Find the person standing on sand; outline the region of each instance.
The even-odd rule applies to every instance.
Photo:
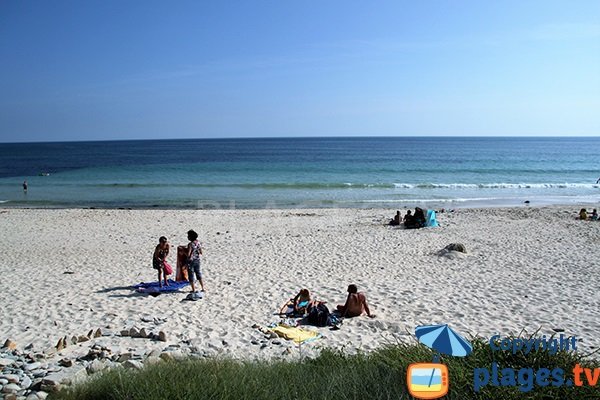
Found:
[[[28,184],[26,180],[24,180],[23,185],[22,183],[24,193],[27,193],[28,188]]]
[[[202,250],[200,244],[198,240],[198,235],[195,231],[191,230],[187,234],[188,240],[190,241],[188,245],[187,262],[189,282],[191,283],[192,289],[192,293],[196,292],[194,280],[194,275],[198,280],[200,284],[202,292],[205,292],[202,278],[202,274],[200,264],[200,257],[202,254]]]
[[[348,296],[344,305],[338,305],[336,310],[340,313],[340,317],[354,317],[359,316],[366,312],[367,316],[371,318],[375,318],[375,315],[371,314],[364,293],[357,291],[357,286],[353,284],[350,284],[347,289],[348,293]]]
[[[158,270],[158,279],[159,287],[163,287],[161,280],[162,276],[164,272],[164,283],[167,287],[169,284],[167,278],[167,273],[165,269],[165,262],[169,252],[170,246],[166,237],[162,236],[159,239],[159,244],[155,248],[153,256],[153,268]]]

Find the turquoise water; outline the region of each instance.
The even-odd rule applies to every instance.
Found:
[[[3,206],[48,207],[239,208],[337,207],[409,207],[419,204],[440,207],[449,207],[523,204],[526,199],[534,204],[597,203],[600,199],[600,186],[595,182],[600,176],[599,138],[401,138],[299,138],[277,139],[227,139],[13,144],[0,144],[0,200]],[[29,185],[28,193],[24,194],[20,184],[26,179]]]

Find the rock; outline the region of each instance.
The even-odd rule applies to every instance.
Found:
[[[71,339],[71,344],[77,344],[78,342],[78,337],[76,336],[72,336]]]
[[[27,400],[39,400],[39,398],[35,393],[31,393],[24,399]]]
[[[20,379],[19,375],[13,374],[4,374],[3,377],[10,383],[18,383]]]
[[[155,349],[151,351],[148,355],[148,357],[159,357],[161,353],[162,352],[158,349]]]
[[[11,365],[14,364],[14,360],[13,359],[5,358],[0,358],[0,367],[2,367],[3,368]]]
[[[5,385],[2,390],[3,393],[16,393],[21,390],[21,388],[18,384],[14,383],[10,383],[6,385]]]
[[[144,362],[144,363],[150,365],[159,363],[161,360],[162,359],[158,356],[148,356]]]
[[[62,350],[66,347],[66,342],[65,344],[64,338],[60,338],[57,343],[55,347],[57,351],[61,351]]]
[[[38,391],[36,394],[39,399],[41,400],[45,400],[47,397],[48,395],[49,394],[43,391]]]
[[[101,371],[107,368],[107,367],[106,363],[97,359],[91,362],[86,369],[89,374],[93,374]]]
[[[72,360],[67,358],[63,358],[57,363],[61,366],[66,367],[71,367],[73,365],[73,361]]]
[[[42,381],[41,387],[43,391],[56,391],[61,389],[63,385],[68,385],[80,382],[87,377],[87,372],[85,367],[80,365],[77,365],[65,370],[47,375]]]
[[[32,382],[31,378],[29,376],[25,375],[20,383],[20,387],[23,389],[27,389],[31,386]]]
[[[6,339],[6,340],[3,345],[3,348],[6,348],[10,350],[15,350],[17,347],[17,343],[14,341],[10,339]]]
[[[263,344],[259,347],[262,349],[266,348],[268,345],[267,344]]]
[[[274,340],[270,343],[272,343],[276,345],[281,345],[281,341],[279,340]]]
[[[57,351],[55,347],[49,347],[44,350],[43,353],[46,357],[50,357],[57,353],[55,352]]]
[[[165,332],[164,331],[160,331],[158,335],[158,340],[160,341],[165,342],[167,341],[167,337]]]
[[[90,340],[91,339],[87,336],[81,335],[78,338],[78,342],[80,343],[85,342]]]
[[[6,397],[5,395],[4,400],[20,400],[16,393],[8,393],[10,394],[6,394]]]
[[[254,340],[253,341],[252,339],[251,344],[256,345],[260,344],[259,343],[258,341]]]
[[[129,335],[129,330],[121,330],[120,333],[120,335],[124,337],[128,337]]]
[[[24,368],[27,371],[31,371],[37,369],[38,369],[41,367],[41,363],[39,362],[32,362],[34,363],[26,364]]]
[[[140,337],[138,329],[134,327],[131,327],[129,331],[129,336],[133,338],[135,338]]]
[[[101,337],[102,335],[102,331],[99,327],[95,332],[93,337],[96,338]]]
[[[149,335],[145,328],[142,328],[139,332],[139,337],[144,338],[148,338]]]
[[[467,253],[466,247],[464,244],[460,243],[452,243],[448,245],[444,248],[444,249],[448,251],[455,251],[463,253]]]
[[[0,378],[0,386],[2,386],[7,384],[10,382],[6,379],[2,378]]]
[[[269,337],[267,338],[271,339],[275,339],[279,337],[275,332],[270,332],[269,335]]]
[[[94,332],[92,328],[87,334],[86,336],[91,339],[92,338],[94,337]]]
[[[124,368],[129,369],[135,369],[139,370],[143,368],[143,363],[139,361],[135,360],[127,360],[122,364]]]
[[[165,361],[171,361],[175,360],[175,358],[173,352],[162,352],[159,357],[161,359]]]
[[[131,352],[128,352],[120,354],[117,360],[117,362],[122,363],[132,358],[133,354]]]

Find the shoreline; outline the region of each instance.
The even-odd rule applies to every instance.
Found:
[[[600,204],[600,197],[584,200],[580,197],[574,197],[571,201],[552,199],[491,199],[450,200],[410,201],[379,201],[347,202],[347,207],[341,202],[325,205],[321,202],[307,202],[277,206],[274,202],[268,202],[263,206],[250,206],[238,205],[233,201],[214,202],[206,201],[202,204],[208,204],[212,207],[200,208],[192,205],[176,207],[165,205],[142,205],[138,206],[125,204],[107,206],[103,205],[49,205],[29,206],[25,203],[14,203],[8,200],[0,202],[0,209],[61,210],[132,210],[149,211],[153,210],[170,211],[233,211],[240,210],[244,211],[261,210],[292,210],[297,209],[312,210],[327,210],[350,209],[362,210],[399,209],[411,209],[418,207],[429,209],[475,209],[479,208],[492,209],[520,208],[527,207],[533,208],[548,207],[573,207],[582,206],[591,207]]]

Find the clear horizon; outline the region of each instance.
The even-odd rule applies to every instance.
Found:
[[[27,2],[7,1],[0,5],[0,143],[168,139],[204,139],[289,137],[504,136],[600,136],[600,1],[582,1],[572,4],[557,1],[505,2],[497,5],[475,1],[422,3],[387,1],[371,4],[337,1],[319,5],[254,2],[203,4],[187,1],[170,4],[154,1],[135,3],[88,1]]]

